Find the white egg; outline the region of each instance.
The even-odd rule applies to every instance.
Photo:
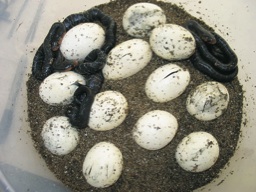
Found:
[[[219,156],[219,146],[217,140],[210,134],[206,132],[194,132],[182,139],[177,148],[175,156],[178,163],[184,170],[192,172],[201,172],[206,170],[213,166],[217,160]]]
[[[39,94],[42,100],[46,103],[50,105],[66,105],[71,103],[73,99],[73,95],[78,86],[77,87],[76,83],[85,84],[85,80],[83,76],[77,73],[70,71],[66,72],[57,72],[52,74],[46,78],[44,80],[41,84],[39,88]]]
[[[86,179],[86,180],[91,186],[99,188],[103,188],[108,187],[114,184],[119,178],[122,172],[123,166],[123,159],[121,151],[113,144],[109,142],[100,142],[92,147],[87,154],[83,163],[83,174]]]
[[[65,155],[69,153],[74,150],[77,145],[79,141],[79,134],[76,128],[72,127],[72,126],[69,122],[68,118],[64,116],[56,116],[47,120],[44,125],[41,134],[42,138],[44,142],[44,146],[52,153],[56,155]]]
[[[151,59],[152,55],[152,52],[150,46],[146,41],[139,39],[133,39],[124,42],[118,45],[111,50],[107,58],[107,62],[103,69],[103,73],[105,78],[114,80],[123,79],[131,76],[135,74],[141,70],[148,64]]]
[[[178,25],[174,24],[165,24],[153,29],[151,34],[150,37],[150,44],[152,48],[153,51],[160,57],[164,59],[172,61],[175,60],[180,60],[189,58],[194,52],[196,47],[196,45],[195,40],[192,34],[186,29]]]
[[[193,90],[192,90],[188,96],[186,104],[187,110],[191,115],[200,120],[205,121],[209,121],[215,119],[223,114],[223,112],[227,109],[229,101],[229,95],[228,91],[224,85],[218,82],[210,81],[212,82],[206,82],[198,86]]]
[[[149,35],[153,28],[166,23],[166,17],[163,10],[158,6],[154,4],[150,3],[138,3],[129,7],[125,12],[123,18],[123,22],[122,22],[124,30],[130,35],[136,37],[144,37]]]
[[[84,23],[76,26],[69,30],[64,37],[61,44],[60,49],[60,50],[65,58],[69,60],[83,60],[92,50],[101,48],[105,40],[105,32],[103,28],[99,25],[95,23]]]
[[[133,129],[133,137],[137,144],[142,147],[149,150],[157,150],[162,148],[169,144],[175,135],[177,131],[178,127],[178,123],[176,119],[173,115],[168,112],[159,110],[155,110],[147,113],[140,118],[135,125]]]
[[[162,66],[155,70],[148,78],[145,85],[145,91],[147,96],[152,100],[156,102],[166,102],[171,100],[174,99],[179,96],[184,92],[190,81],[190,74],[188,70],[184,67],[181,67],[175,64],[170,63]]]
[[[114,91],[103,91],[105,92],[101,92],[96,95],[93,103],[91,108],[89,121],[88,126],[92,129],[98,131],[104,131],[112,129],[118,127],[125,119],[127,115],[128,111],[128,104],[126,99],[120,92]]]

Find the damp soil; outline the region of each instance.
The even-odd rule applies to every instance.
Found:
[[[40,135],[43,125],[47,119],[59,115],[64,115],[67,106],[60,107],[56,107],[45,104],[39,97],[38,89],[41,82],[30,76],[27,83],[28,103],[28,115],[31,128],[31,135],[34,141],[34,145],[45,161],[50,170],[67,186],[73,191],[78,192],[87,191],[126,192],[130,191],[134,192],[138,191],[153,192],[175,192],[180,191],[184,192],[191,191],[208,183],[218,176],[220,172],[228,162],[233,155],[235,151],[240,133],[240,127],[242,119],[242,112],[243,90],[237,78],[229,83],[224,83],[228,90],[230,95],[230,100],[228,108],[223,115],[215,120],[207,122],[198,121],[187,112],[185,103],[189,92],[201,83],[212,80],[194,69],[192,65],[188,60],[177,62],[180,65],[185,67],[190,71],[191,77],[191,81],[185,92],[177,98],[167,103],[155,103],[148,99],[144,91],[144,87],[147,77],[157,68],[169,62],[154,55],[151,61],[143,70],[129,78],[123,80],[113,81],[105,81],[102,90],[113,90],[121,92],[126,98],[129,104],[129,112],[127,118],[119,127],[109,131],[103,132],[98,132],[87,128],[79,130],[80,136],[80,141],[76,149],[69,154],[64,156],[57,156],[52,154],[44,147],[42,139]],[[124,160],[124,168],[118,181],[113,185],[107,188],[101,189],[94,188],[87,183],[82,173],[82,167],[83,161],[89,149],[97,143],[104,141],[108,141],[113,143],[121,150]],[[205,131],[211,133],[218,141],[220,148],[220,155],[214,166],[203,172],[197,173],[193,173],[185,171],[178,165],[175,159],[175,151],[178,144],[184,137],[190,133],[197,131]],[[177,133],[171,143],[162,149],[154,151],[149,151],[138,146],[132,138],[132,130],[135,123],[143,114],[156,109],[167,111],[171,113],[177,118],[179,125]],[[134,3],[143,2],[140,0],[117,0],[109,3],[96,6],[106,14],[110,15],[117,23],[117,44],[132,38],[126,34],[122,27],[122,16],[125,10]],[[182,24],[193,17],[179,7],[170,3],[158,2],[154,0],[148,0],[147,2],[155,3],[161,7],[165,12],[168,23]]]

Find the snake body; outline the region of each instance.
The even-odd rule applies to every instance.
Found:
[[[102,72],[102,69],[106,62],[106,54],[115,46],[116,40],[116,24],[112,18],[106,15],[97,8],[93,8],[83,12],[70,15],[63,20],[63,22],[57,22],[52,25],[42,44],[38,49],[34,57],[32,68],[32,75],[39,80],[43,80],[54,72],[59,71],[57,72],[72,70],[84,76],[86,80],[86,85],[77,84],[78,87],[74,94],[74,100],[67,110],[66,115],[72,125],[78,128],[83,128],[87,127],[91,107],[95,96],[101,89],[104,79]],[[99,22],[105,29],[105,41],[101,48],[93,50],[86,56],[82,62],[78,61],[71,61],[64,58],[59,48],[63,37],[65,33],[75,26],[87,22]]]
[[[226,41],[218,34],[214,32],[211,32],[207,30],[201,25],[197,22],[193,20],[189,20],[191,21],[186,22],[185,27],[191,32],[195,39],[196,43],[196,50],[194,54],[191,58],[191,62],[192,62],[195,68],[217,81],[223,82],[227,82],[232,81],[236,77],[238,73],[238,69],[237,65],[238,61],[237,57],[234,51],[230,47]]]
[[[86,85],[82,85],[78,83],[77,84],[78,88],[76,90],[74,94],[74,99],[70,106],[68,107],[66,111],[66,115],[69,119],[70,123],[80,129],[85,128],[87,127],[89,120],[91,107],[93,103],[95,96],[98,92],[100,92],[104,79],[102,72],[103,71],[101,71],[97,73],[89,76],[87,80]]]
[[[115,46],[116,40],[116,24],[114,20],[110,17],[106,15],[97,8],[93,8],[83,12],[79,13],[70,15],[63,20],[63,22],[57,22],[52,25],[43,43],[39,48],[36,53],[33,61],[32,70],[32,75],[39,80],[43,80],[52,73],[56,71],[65,71],[74,69],[78,66],[77,72],[81,71],[83,73],[94,73],[97,67],[102,68],[105,63],[106,54]],[[101,48],[97,51],[93,50],[89,57],[93,57],[96,59],[88,61],[87,63],[87,59],[79,65],[78,61],[72,61],[66,60],[59,49],[61,41],[66,32],[76,25],[87,22],[100,22],[105,29],[105,41]],[[84,66],[86,65],[90,65],[90,67]],[[84,71],[87,69],[89,71]],[[101,62],[101,64],[98,63]]]
[[[68,108],[66,112],[66,115],[69,119],[70,123],[80,129],[88,127],[87,126],[89,121],[90,111],[92,104],[94,100],[95,95],[88,86],[79,84],[77,89],[74,94],[74,100],[70,106]]]
[[[55,22],[51,27],[41,46],[38,49],[34,57],[33,62],[32,69],[32,73],[37,80],[42,80],[54,72],[54,67],[55,63],[61,60],[62,60],[62,56],[60,52],[56,48],[58,45],[59,39],[60,41],[59,33],[64,33],[65,30],[63,24],[59,22]]]

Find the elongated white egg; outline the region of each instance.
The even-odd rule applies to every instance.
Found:
[[[154,4],[150,3],[143,2],[141,3],[137,3],[129,7],[125,12],[123,18],[123,22],[122,22],[124,30],[130,35],[136,37],[144,37],[149,35],[153,28],[154,28],[162,24],[165,24],[166,20],[166,17],[163,10],[158,6]]]
[[[217,118],[222,115],[227,108],[228,107],[229,99],[229,94],[227,88],[222,84],[218,82],[212,81],[208,82],[206,82],[198,86],[193,90],[192,90],[188,96],[186,104],[187,110],[191,115],[200,120],[205,121],[209,121]]]
[[[131,76],[135,74],[144,68],[150,61],[152,56],[152,52],[150,46],[147,41],[140,39],[131,39],[120,44],[113,48],[108,55],[107,60],[107,62],[103,69],[103,73],[105,78],[108,79],[117,80],[126,78]]]
[[[172,61],[175,60],[180,60],[189,58],[194,52],[196,47],[195,39],[194,38],[192,34],[186,29],[181,26],[174,24],[165,24],[157,27],[153,29],[151,34],[150,37],[150,44],[152,48],[153,51],[160,57],[164,59]]]
[[[68,118],[64,116],[56,116],[47,120],[44,125],[41,134],[42,138],[44,142],[44,146],[52,153],[58,155],[65,155],[69,153],[74,150],[77,145],[79,141],[79,134],[76,128],[72,127],[72,126],[69,122]]]
[[[176,151],[176,155],[175,156],[178,163],[184,170],[192,172],[201,172],[206,170],[213,166],[217,160],[219,156],[219,146],[217,140],[210,134],[209,133],[200,131],[201,132],[194,132],[183,138],[181,142],[179,144]]]
[[[60,48],[60,50],[65,58],[69,60],[83,60],[91,51],[95,49],[99,49],[103,44],[105,40],[105,32],[103,28],[99,25],[95,23],[83,23],[76,26],[69,30],[63,38]]]
[[[133,137],[137,144],[142,147],[149,150],[157,150],[162,148],[169,144],[175,135],[177,131],[178,127],[178,123],[176,119],[173,115],[168,112],[160,110],[155,110],[147,113],[140,118],[135,125],[133,129]]]
[[[74,93],[77,88],[77,83],[84,84],[85,84],[85,80],[83,76],[79,74],[72,71],[67,71],[69,72],[57,72],[52,74],[46,78],[44,80],[41,84],[39,88],[39,94],[42,100],[47,104],[56,106],[57,105],[66,105],[71,103],[72,102]]]
[[[123,157],[121,151],[113,144],[109,142],[100,142],[92,147],[87,154],[83,163],[83,174],[87,182],[94,187],[101,188],[109,187],[110,186],[114,184],[119,178],[122,172],[123,166]]]
[[[114,91],[103,91],[105,92],[101,92],[96,95],[93,103],[91,108],[90,117],[88,125],[91,129],[98,131],[104,131],[112,129],[118,127],[125,119],[127,115],[128,111],[128,104],[126,99],[120,92]]]
[[[190,81],[190,74],[188,70],[184,67],[180,67],[179,65],[173,64],[170,63],[160,67],[153,72],[148,78],[145,85],[145,90],[146,94],[149,98],[155,102],[166,102],[171,100],[174,99],[179,96],[184,92]]]

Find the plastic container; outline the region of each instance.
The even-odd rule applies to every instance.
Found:
[[[52,191],[59,192],[70,191],[62,185],[47,168],[44,162],[35,150],[29,133],[30,129],[26,120],[27,116],[26,101],[26,88],[27,74],[30,73],[32,60],[36,50],[43,40],[53,22],[61,20],[70,14],[85,10],[95,5],[108,2],[104,0],[91,1],[87,0],[78,0],[71,2],[68,0],[56,1],[58,0],[40,0],[36,1],[0,0],[0,28],[1,32],[0,39],[1,46],[0,51],[0,85],[1,89],[0,100],[0,191],[6,192],[9,191],[36,191],[41,192]],[[238,192],[239,191],[252,192],[256,191],[256,155],[255,151],[256,141],[256,121],[254,112],[256,107],[255,95],[256,85],[256,49],[255,45],[256,41],[256,28],[255,24],[256,12],[256,1],[248,0],[217,0],[213,1],[209,0],[198,1],[178,0],[173,0],[170,2],[182,5],[191,14],[202,19],[208,24],[213,27],[226,38],[233,49],[234,47],[239,59],[239,78],[245,91],[244,104],[244,117],[242,127],[242,132],[238,146],[235,154],[231,159],[229,165],[221,172],[220,177],[202,188],[202,191],[209,191],[213,192],[228,191]]]

